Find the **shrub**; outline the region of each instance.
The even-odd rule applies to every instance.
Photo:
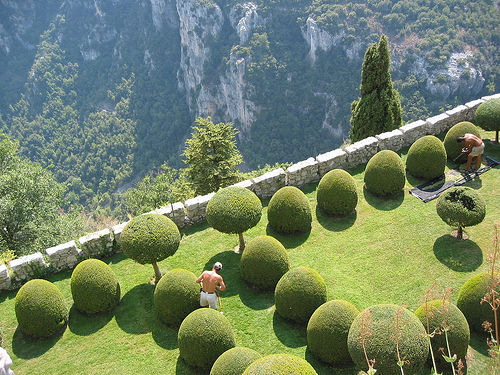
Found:
[[[311,208],[307,196],[299,189],[292,186],[285,186],[278,190],[272,197],[268,206],[268,217],[269,225],[275,230],[280,233],[306,232],[310,229],[312,220]]]
[[[287,251],[281,243],[273,237],[262,235],[251,240],[248,244],[245,251],[240,260],[240,271],[242,278],[259,289],[268,290],[273,290],[280,279],[289,269],[289,261]]]
[[[486,213],[486,204],[483,198],[480,196],[478,192],[471,188],[462,186],[451,188],[441,195],[436,205],[436,209],[439,216],[447,225],[458,227],[458,238],[462,239],[462,228],[465,227],[476,225],[482,222]]]
[[[256,360],[245,370],[244,375],[317,375],[317,373],[309,363],[303,359],[293,355],[287,354],[272,354]]]
[[[206,369],[210,369],[216,360],[221,354],[235,346],[235,337],[229,321],[221,314],[215,310],[207,308],[200,308],[190,313],[183,321],[180,326],[178,333],[178,343],[180,355],[186,363],[194,367]]]
[[[413,176],[430,180],[440,176],[444,173],[446,161],[446,151],[442,142],[436,137],[431,135],[427,135],[419,139],[413,143],[408,152],[406,162],[406,166],[409,172]]]
[[[261,357],[259,353],[251,349],[243,347],[236,347],[228,350],[218,357],[211,368],[210,375],[242,375],[246,368],[254,361]]]
[[[405,183],[405,167],[399,155],[390,150],[382,150],[373,156],[369,161],[366,166],[364,181],[367,189],[374,194],[380,196],[391,196],[396,194],[403,190]]]
[[[360,311],[349,302],[341,300],[332,300],[321,305],[312,315],[307,326],[307,340],[309,349],[313,355],[324,362],[334,365],[347,363],[351,361],[347,345],[347,339],[350,326]]]
[[[464,121],[456,124],[448,130],[444,140],[444,145],[448,159],[450,160],[454,160],[463,153],[461,151],[464,146],[463,142],[458,143],[457,140],[458,137],[463,137],[467,133],[471,133],[476,135],[480,138],[480,133],[478,128],[470,122]]]
[[[427,324],[427,319],[429,319],[429,332],[432,333],[435,329],[439,329],[443,333],[434,335],[431,339],[434,358],[440,362],[442,366],[449,366],[443,357],[439,348],[447,348],[446,340],[443,329],[447,327],[450,329],[447,333],[450,350],[452,355],[456,354],[458,359],[463,359],[466,355],[470,339],[470,333],[469,326],[465,317],[458,307],[448,302],[444,304],[442,299],[434,300],[420,306],[415,312],[415,314],[426,328]],[[442,324],[446,321],[446,327]]]
[[[156,214],[145,214],[134,218],[126,225],[121,234],[120,239],[120,243],[123,253],[137,262],[141,264],[152,264],[155,270],[156,282],[162,277],[156,263],[172,255],[177,251],[180,241],[180,234],[178,229],[174,222],[165,216]]]
[[[71,291],[75,307],[82,312],[89,314],[93,314],[109,310],[116,306],[120,300],[120,287],[118,279],[114,273],[108,265],[102,261],[97,259],[87,259],[77,265],[74,270],[71,277]]]
[[[275,291],[275,300],[276,312],[284,318],[292,320],[301,323],[307,322],[315,310],[327,300],[326,284],[320,274],[312,268],[302,266],[291,270],[284,274],[277,284]]]
[[[160,319],[166,324],[178,326],[188,314],[200,307],[200,291],[199,284],[196,283],[196,277],[192,272],[182,269],[175,269],[168,272],[164,275],[156,286],[154,293],[154,305]]]
[[[358,202],[358,198],[355,180],[349,173],[341,169],[336,169],[331,171],[330,171],[321,178],[317,190],[317,202],[319,207],[328,214],[339,216],[345,216],[353,212]]]
[[[244,251],[245,245],[242,233],[256,225],[259,221],[261,217],[262,205],[260,200],[251,190],[244,188],[231,186],[220,190],[211,198],[207,205],[206,212],[206,218],[208,223],[215,229],[224,233],[236,233],[240,235],[240,252]]]
[[[40,279],[34,279],[29,281],[21,287],[16,296],[15,303],[15,312],[19,327],[22,332],[30,336],[39,337],[48,337],[60,331],[65,327],[68,317],[68,310],[65,304],[63,295],[55,285],[48,281]]]
[[[398,365],[397,346],[399,347],[400,357],[405,360],[404,369],[405,374],[415,374],[425,363],[429,353],[429,349],[426,332],[420,320],[412,313],[406,309],[395,305],[383,304],[374,306],[365,310],[355,318],[348,335],[348,350],[355,364],[366,371],[367,367],[362,342],[364,337],[366,352],[369,359],[376,359],[375,367],[378,373],[386,375],[400,375],[401,371]],[[399,319],[398,330],[396,332],[396,323]],[[395,338],[399,336],[398,346]]]
[[[496,132],[495,140],[498,144],[499,140],[500,120],[500,98],[495,98],[487,101],[479,105],[475,113],[475,123],[483,129]]]

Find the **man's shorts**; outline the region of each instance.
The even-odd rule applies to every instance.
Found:
[[[208,305],[211,308],[217,310],[218,304],[218,299],[216,293],[208,293],[202,290],[200,296],[200,306],[204,307]]]
[[[480,146],[473,147],[470,153],[470,156],[474,156],[475,157],[480,155],[483,154],[485,146],[483,142]]]

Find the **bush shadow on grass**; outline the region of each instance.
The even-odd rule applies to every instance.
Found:
[[[50,337],[46,338],[34,338],[23,334],[19,327],[17,327],[12,339],[12,351],[17,357],[25,359],[30,359],[38,357],[44,354],[56,344],[62,336],[66,328],[66,324],[63,329],[54,335]]]
[[[227,288],[226,291],[222,292],[220,296],[229,297],[238,294],[239,288],[239,284],[243,282],[240,280],[239,269],[239,264],[241,255],[236,253],[233,251],[224,251],[215,255],[208,260],[204,266],[204,270],[211,270],[215,262],[221,262],[223,267],[220,274],[223,278]]]
[[[363,194],[366,202],[373,207],[378,210],[385,211],[389,211],[394,209],[398,207],[403,203],[404,197],[404,193],[403,191],[393,196],[383,197],[379,197],[373,194],[367,190],[365,186],[363,188]]]
[[[240,299],[244,305],[254,310],[262,310],[267,309],[274,305],[274,291],[264,291],[254,288],[247,283],[242,281],[239,287],[239,295]]]
[[[454,271],[463,272],[470,272],[476,270],[483,262],[483,255],[479,246],[474,242],[468,239],[466,240],[460,240],[449,234],[439,237],[435,242],[433,248],[436,258],[443,264]]]
[[[323,362],[314,357],[311,352],[309,348],[307,348],[305,354],[305,360],[311,364],[316,371],[318,375],[355,375],[362,374],[358,368],[357,370],[353,362],[346,364],[333,366],[329,364]]]
[[[122,298],[119,305],[115,308],[115,316],[118,326],[124,331],[131,334],[142,334],[151,332],[155,318],[154,311],[154,286],[150,284],[140,284],[128,291]]]
[[[170,326],[163,323],[155,313],[155,318],[152,324],[152,336],[157,345],[165,349],[169,350],[178,349],[178,340],[177,342],[178,334],[178,327]]]
[[[273,237],[279,241],[286,249],[290,249],[295,248],[299,246],[305,242],[308,238],[311,232],[311,228],[306,232],[287,234],[282,234],[278,233],[268,224],[266,227],[266,234]]]
[[[283,318],[274,310],[273,321],[273,329],[277,338],[282,343],[286,346],[291,348],[295,348],[302,347],[307,345],[307,333],[306,329],[307,323],[302,324],[298,324],[287,320]]]
[[[351,227],[355,222],[357,218],[357,211],[355,210],[349,215],[344,217],[340,217],[330,216],[322,211],[317,205],[316,207],[316,217],[320,225],[324,228],[330,231],[340,232],[345,230]]]
[[[199,369],[191,367],[179,356],[177,359],[176,366],[176,375],[208,375],[209,371],[207,370]]]
[[[428,182],[433,181],[434,181],[434,179],[430,180],[425,179],[416,177],[412,175],[406,169],[406,179],[411,186],[413,187],[417,187]],[[437,190],[441,188],[444,184],[446,180],[445,176],[444,174],[439,177],[439,179],[435,178],[436,182],[432,185],[432,190]]]
[[[71,332],[77,335],[82,336],[87,336],[94,333],[98,331],[109,323],[114,315],[114,309],[109,311],[97,314],[89,315],[84,314],[79,311],[73,304],[70,310],[69,315],[68,325]]]
[[[484,332],[485,333],[480,334],[473,330],[471,330],[470,335],[470,341],[469,345],[475,350],[483,355],[488,356],[489,356],[488,351],[489,348],[487,344],[487,339],[489,336],[488,334]]]

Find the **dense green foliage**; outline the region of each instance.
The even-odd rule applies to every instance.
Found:
[[[66,325],[68,318],[68,310],[65,304],[63,295],[55,285],[48,281],[41,279],[34,279],[29,281],[20,288],[15,299],[15,313],[20,330],[27,335],[35,337],[48,337],[62,330]]]
[[[211,368],[210,375],[242,375],[248,366],[262,356],[257,351],[244,347],[236,347],[228,350],[218,357]]]
[[[495,140],[498,144],[499,140],[500,122],[500,98],[494,98],[480,104],[476,110],[474,120],[477,125],[486,130],[495,131],[496,133]]]
[[[156,286],[154,294],[154,305],[160,319],[165,323],[169,325],[178,326],[186,316],[200,306],[200,292],[199,284],[196,283],[196,276],[191,272],[184,269],[173,269],[165,274]]]
[[[443,357],[440,348],[447,348],[446,338],[444,332],[446,328],[449,348],[452,356],[456,354],[457,360],[464,359],[467,352],[470,339],[470,332],[469,325],[463,313],[454,304],[447,302],[443,303],[442,299],[437,300],[433,300],[423,304],[415,311],[415,315],[419,318],[423,325],[427,328],[430,334],[436,330],[436,334],[431,338],[432,348],[436,361],[440,362],[440,369],[443,370],[447,369],[449,365]],[[445,355],[448,356],[447,350]]]
[[[457,159],[462,153],[461,151],[464,146],[464,142],[457,142],[457,137],[463,137],[467,133],[475,134],[476,136],[480,137],[480,132],[478,128],[470,122],[464,121],[456,124],[448,130],[448,131],[443,142],[446,152],[448,159],[453,161]]]
[[[221,354],[235,346],[235,337],[231,326],[228,320],[219,312],[209,308],[200,308],[189,314],[181,323],[178,333],[179,356],[187,363],[192,366],[204,369],[210,369],[216,360]]]
[[[373,306],[361,312],[355,319],[349,331],[348,340],[348,348],[351,356],[356,365],[366,371],[367,367],[363,346],[364,342],[368,359],[375,359],[375,368],[377,372],[386,375],[398,375],[402,373],[398,363],[397,346],[401,357],[404,361],[403,369],[405,374],[415,374],[422,368],[426,361],[429,353],[429,348],[425,329],[419,319],[411,312],[403,307],[387,304]]]
[[[291,270],[284,274],[277,284],[275,290],[275,300],[276,312],[284,318],[300,323],[306,323],[317,308],[327,301],[327,292],[325,282],[319,273],[310,267],[301,266]]]
[[[307,327],[307,337],[308,349],[311,351],[312,355],[325,362],[334,365],[344,364],[352,361],[348,351],[347,343],[347,339],[350,327],[356,317],[360,312],[352,303],[342,300],[333,300],[325,303],[316,309],[309,321]]]
[[[405,168],[401,157],[392,150],[382,150],[373,156],[367,163],[365,173],[364,180],[366,188],[372,193],[379,196],[392,196],[399,193],[403,190],[406,181]]]
[[[349,173],[341,169],[335,169],[327,173],[321,178],[317,190],[317,198],[318,206],[324,211],[329,214],[337,216],[344,216],[353,212],[358,202],[358,198],[355,181]]]
[[[268,205],[268,217],[269,225],[275,230],[280,233],[307,232],[311,227],[312,217],[310,204],[308,199],[302,191],[296,187],[292,186],[286,186],[279,189],[272,197]]]
[[[263,235],[254,238],[248,243],[242,256],[240,262],[240,273],[242,278],[249,283],[259,289],[268,290],[273,290],[280,279],[289,269],[289,260],[287,252],[283,245],[277,240],[271,236]]]
[[[350,135],[351,141],[355,142],[365,138],[398,128],[402,125],[401,104],[398,92],[393,87],[390,69],[390,54],[387,36],[382,35],[378,44],[374,44],[367,49],[364,59],[362,69],[361,96],[359,100],[353,102],[351,106],[352,114]]]
[[[261,358],[255,361],[245,370],[244,375],[317,375],[317,373],[314,369],[308,362],[301,358],[290,354],[273,354]]]
[[[120,302],[120,287],[118,279],[114,273],[108,265],[99,259],[87,259],[77,265],[73,271],[71,278],[71,291],[74,303],[77,309],[87,314],[93,314],[107,311],[115,307]]]
[[[442,142],[437,137],[430,135],[428,135],[420,138],[412,144],[408,152],[406,163],[406,167],[409,173],[416,177],[422,178],[427,180],[431,180],[442,175],[444,173],[446,162],[446,151]]]

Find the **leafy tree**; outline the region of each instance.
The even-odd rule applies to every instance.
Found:
[[[378,134],[398,128],[402,125],[401,108],[401,104],[398,92],[393,87],[390,71],[390,55],[387,36],[382,35],[378,44],[374,44],[367,49],[363,63],[362,71],[361,98],[357,101],[353,101],[351,108],[352,113],[351,122],[352,127],[350,137],[353,142]]]
[[[192,183],[197,194],[203,195],[217,190],[221,187],[225,187],[237,182],[239,174],[237,168],[242,161],[242,157],[236,146],[235,136],[239,132],[234,128],[232,123],[221,123],[215,124],[208,118],[198,118],[195,122],[194,131],[191,138],[186,141],[187,145],[183,154],[186,158],[185,163],[189,165],[187,169],[188,180]]]

